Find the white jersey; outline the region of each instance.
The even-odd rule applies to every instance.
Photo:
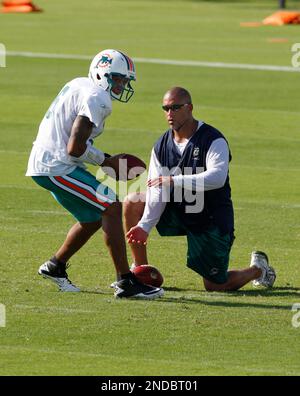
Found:
[[[39,176],[44,175],[59,176],[69,174],[78,166],[85,168],[84,164],[74,160],[67,152],[67,145],[70,137],[73,124],[78,115],[87,117],[94,125],[91,136],[88,140],[93,139],[103,132],[105,119],[111,114],[112,108],[112,101],[109,93],[93,83],[89,78],[76,78],[66,84],[51,105],[40,124],[38,134],[33,146],[30,156],[26,176]]]

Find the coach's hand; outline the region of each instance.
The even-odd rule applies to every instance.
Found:
[[[135,226],[134,225],[126,234],[127,242],[131,244],[134,243],[146,245],[147,243],[148,233],[144,231],[141,227]]]
[[[148,180],[147,185],[149,187],[150,187],[169,186],[173,184],[173,180],[172,176],[160,176],[160,177],[153,179]]]

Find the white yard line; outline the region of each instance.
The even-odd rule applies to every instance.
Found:
[[[12,306],[18,310],[28,310],[33,311],[37,313],[44,312],[64,313],[71,314],[95,314],[100,312],[96,310],[91,310],[75,309],[63,307],[52,307],[46,306],[48,307],[38,306],[34,306],[19,304]]]
[[[15,185],[5,184],[1,184],[0,187],[0,189],[12,189],[29,190],[40,190],[40,187],[31,186]]]
[[[288,72],[300,72],[300,68],[296,68],[291,66],[263,65],[253,64],[225,63],[227,62],[208,62],[204,61],[184,60],[177,60],[154,58],[143,58],[137,57],[132,59],[137,63],[157,64],[164,65],[182,66],[199,67],[215,68],[228,69],[235,69],[256,70],[265,71]],[[37,58],[75,60],[92,60],[93,56],[86,55],[66,54],[48,53],[44,53],[21,51],[7,51],[6,54],[8,56],[16,56],[33,58]]]

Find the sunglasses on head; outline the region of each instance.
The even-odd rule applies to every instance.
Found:
[[[175,111],[177,111],[184,106],[188,105],[191,103],[186,103],[184,104],[174,104],[169,106],[167,105],[163,105],[162,108],[165,112],[168,112],[169,110],[177,112]]]

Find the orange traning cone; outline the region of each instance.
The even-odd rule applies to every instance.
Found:
[[[2,1],[2,7],[1,12],[4,13],[22,13],[37,12],[41,12],[42,10],[33,4],[32,5],[32,1],[20,0],[5,0],[7,1]]]
[[[292,11],[278,11],[263,20],[263,24],[266,25],[281,26],[287,24],[300,24],[300,12]]]

